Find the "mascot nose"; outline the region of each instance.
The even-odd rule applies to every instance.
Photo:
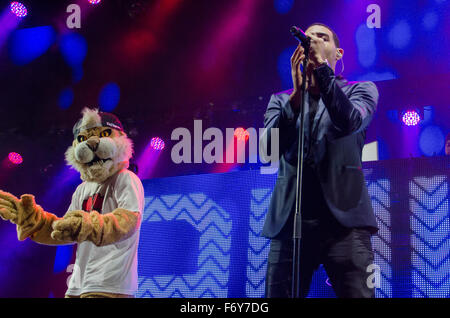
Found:
[[[89,148],[94,152],[96,151],[100,142],[100,138],[96,136],[91,136],[86,142]]]

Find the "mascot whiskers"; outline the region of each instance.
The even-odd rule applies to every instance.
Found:
[[[74,141],[65,154],[67,163],[79,172],[83,181],[74,192],[68,212],[60,218],[37,205],[33,195],[25,194],[18,198],[8,192],[0,191],[0,217],[17,225],[18,239],[22,241],[28,238],[40,244],[55,245],[78,244],[74,268],[65,297],[86,298],[106,297],[113,298],[132,298],[137,289],[137,254],[139,238],[139,232],[144,201],[144,193],[142,183],[134,173],[127,170],[132,153],[132,142],[127,136],[118,118],[113,114],[101,112],[95,109],[84,108],[82,117],[73,128]]]

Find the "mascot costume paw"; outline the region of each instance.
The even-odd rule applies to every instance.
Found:
[[[144,201],[144,193],[142,183],[134,173],[127,170],[132,153],[132,143],[123,130],[122,124],[115,115],[86,108],[73,130],[74,136],[73,145],[66,151],[66,162],[81,174],[82,183],[76,189],[67,213],[61,219],[35,203],[34,195],[25,194],[18,198],[8,192],[0,191],[0,217],[17,225],[18,239],[22,241],[28,238],[40,244],[53,245],[78,244],[74,268],[65,297],[90,298],[97,297],[124,298],[133,296],[137,288],[137,254],[141,217]]]

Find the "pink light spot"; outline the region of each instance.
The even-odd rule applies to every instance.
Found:
[[[249,135],[248,131],[241,127],[236,129],[234,135],[238,140],[243,141],[247,141],[249,139]]]
[[[12,164],[18,165],[22,163],[23,161],[23,159],[21,155],[17,153],[13,152],[11,152],[10,154],[9,152],[8,158]]]
[[[163,140],[162,139],[158,137],[155,137],[151,139],[151,141],[150,146],[155,150],[161,151],[162,150],[165,148],[165,144]]]
[[[402,120],[405,125],[410,126],[414,126],[418,125],[421,119],[419,114],[415,111],[407,111],[403,116]]]
[[[14,1],[12,3],[11,1],[10,8],[11,12],[17,16],[17,17],[22,18],[28,15],[27,9],[24,4]]]

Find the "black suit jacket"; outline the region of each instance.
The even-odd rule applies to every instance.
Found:
[[[374,83],[370,82],[349,83],[336,78],[332,69],[326,65],[322,65],[314,71],[320,90],[319,107],[311,126],[309,122],[309,111],[308,98],[305,110],[305,155],[319,181],[323,196],[329,209],[339,223],[348,228],[361,227],[368,227],[375,233],[378,229],[365,181],[361,163],[362,151],[365,141],[366,130],[376,110],[378,99],[378,91]],[[271,128],[279,128],[279,152],[280,156],[278,176],[269,207],[262,233],[264,237],[273,238],[279,234],[291,214],[295,211],[298,134],[300,118],[293,110],[289,102],[290,91],[272,96],[265,114],[264,124],[269,143],[265,146],[270,149]],[[303,188],[308,187],[308,180],[304,180]]]

